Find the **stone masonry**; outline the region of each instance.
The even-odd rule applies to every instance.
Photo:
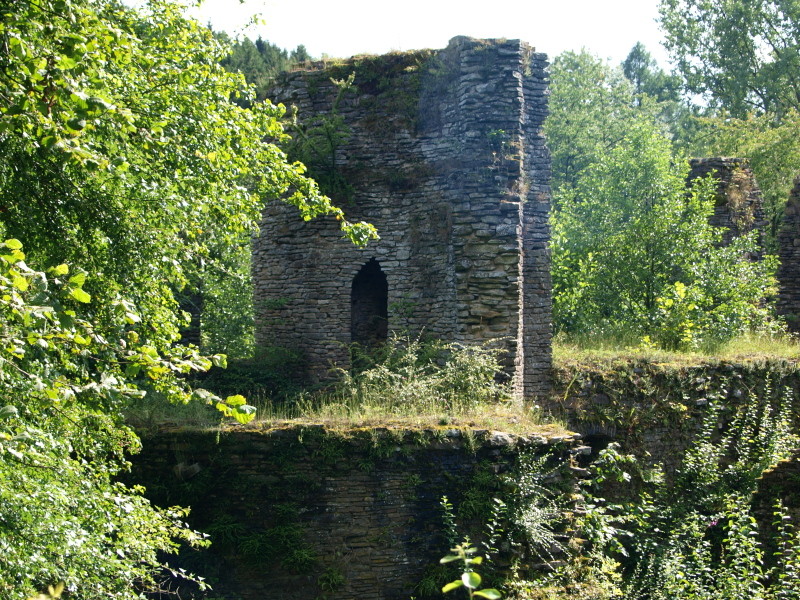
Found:
[[[315,64],[312,68],[284,75],[270,92],[273,101],[296,107],[300,119],[312,124],[335,110],[345,132],[336,143],[329,160],[350,191],[333,197],[352,221],[365,220],[377,226],[381,239],[362,250],[343,240],[336,221],[323,218],[303,223],[293,208],[277,201],[266,208],[260,234],[253,246],[257,344],[294,348],[306,354],[311,379],[325,380],[332,365],[348,367],[350,342],[372,343],[397,330],[465,344],[480,344],[498,339],[507,351],[507,367],[517,398],[533,398],[547,391],[551,364],[551,289],[549,269],[548,228],[550,161],[541,130],[547,109],[546,57],[519,40],[480,40],[457,36],[442,50],[354,58],[336,65]],[[332,79],[344,79],[355,72],[354,88],[342,95]]]
[[[779,313],[785,317],[789,329],[794,332],[800,331],[800,176],[795,181],[784,212],[784,219],[781,229],[778,234],[778,241],[780,264],[778,271],[779,288],[778,309]]]
[[[712,157],[710,158],[698,158],[690,160],[690,172],[687,179],[689,183],[698,178],[711,175],[718,180],[714,214],[711,218],[711,224],[726,230],[723,234],[723,244],[728,244],[734,238],[748,233],[754,230],[758,231],[759,245],[763,247],[763,235],[766,228],[766,220],[764,215],[762,195],[747,160],[740,158]]]
[[[407,600],[412,597],[432,597],[417,590],[429,567],[436,566],[451,546],[446,538],[441,499],[447,495],[459,517],[459,532],[475,540],[485,529],[485,514],[472,515],[464,506],[481,498],[503,497],[503,477],[514,477],[522,456],[547,460],[549,473],[543,485],[554,494],[567,493],[572,500],[577,489],[570,458],[582,449],[573,434],[549,435],[543,432],[520,436],[495,431],[448,429],[421,431],[387,429],[335,432],[316,426],[299,426],[275,430],[252,426],[233,430],[167,429],[143,435],[143,452],[135,459],[131,479],[146,486],[150,500],[160,506],[191,505],[190,526],[209,533],[213,545],[201,552],[183,552],[174,566],[202,573],[212,581],[214,597],[247,600],[275,599],[282,600]],[[496,557],[495,567],[507,568],[513,553],[521,560],[531,557],[520,544]]]

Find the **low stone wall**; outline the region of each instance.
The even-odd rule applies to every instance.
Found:
[[[671,365],[632,359],[621,359],[605,362],[565,364],[555,371],[555,392],[549,408],[567,421],[569,427],[583,435],[586,443],[598,449],[612,440],[620,443],[624,451],[636,454],[650,464],[661,463],[668,475],[678,468],[687,449],[697,439],[713,405],[721,408],[714,429],[718,435],[728,431],[734,417],[741,408],[749,407],[758,418],[772,414],[787,402],[795,431],[800,431],[800,362],[782,360],[741,362],[737,363],[714,360],[701,364]]]
[[[425,597],[418,586],[449,548],[440,500],[447,495],[464,534],[480,532],[488,518],[493,497],[502,497],[521,455],[528,453],[549,459],[555,470],[546,483],[556,489],[574,490],[569,456],[577,441],[571,437],[514,436],[497,432],[451,429],[424,431],[374,429],[344,433],[327,431],[318,425],[278,430],[236,429],[229,431],[172,430],[143,435],[143,452],[135,458],[131,480],[146,485],[148,497],[161,506],[191,506],[190,524],[211,535],[212,548],[199,552],[184,552],[180,558],[181,566],[207,574],[217,597],[252,599],[403,599]]]

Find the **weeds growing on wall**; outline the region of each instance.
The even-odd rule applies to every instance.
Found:
[[[585,507],[577,516],[575,526],[580,538],[568,563],[553,572],[530,581],[515,579],[507,587],[512,597],[541,600],[624,598],[628,600],[779,600],[800,598],[800,533],[780,504],[775,504],[775,525],[771,539],[764,539],[768,533],[759,529],[752,507],[752,495],[765,468],[786,457],[799,440],[791,428],[791,395],[787,391],[776,405],[754,397],[743,405],[729,422],[723,416],[725,406],[711,402],[696,441],[687,452],[679,470],[667,481],[661,472],[642,470],[634,457],[622,454],[614,445],[601,452],[591,468],[592,478],[584,491]],[[632,477],[639,480],[639,491],[632,497],[614,492],[615,486],[628,486]],[[613,503],[603,499],[609,494],[624,498]],[[770,397],[770,390],[765,390],[763,398]]]
[[[363,366],[356,372],[340,370],[341,379],[335,393],[344,400],[364,405],[379,404],[390,414],[410,409],[429,409],[448,412],[474,407],[482,403],[504,401],[510,398],[508,385],[498,381],[502,372],[500,361],[503,351],[491,345],[467,346],[435,340],[425,342],[419,337],[395,336],[381,347],[368,353],[356,346],[354,362]]]
[[[342,203],[352,200],[353,188],[342,173],[337,160],[337,152],[352,134],[339,112],[339,106],[345,95],[353,90],[355,71],[350,74],[339,79],[329,79],[336,89],[336,95],[332,103],[330,112],[320,117],[314,123],[302,123],[298,118],[296,107],[292,107],[294,111],[292,120],[288,130],[292,138],[286,150],[291,160],[297,160],[303,163],[325,194],[335,198]]]
[[[442,524],[442,541],[454,556],[459,554],[459,549],[473,547],[473,554],[480,553],[481,571],[485,584],[511,590],[520,580],[519,575],[508,579],[509,567],[515,573],[525,572],[556,564],[567,555],[564,530],[572,486],[564,488],[557,483],[564,480],[559,472],[568,466],[563,459],[530,452],[521,452],[515,469],[500,477],[488,468],[478,467],[472,480],[452,502],[447,496],[441,498]],[[420,598],[437,597],[443,585],[446,592],[461,587],[450,581],[459,574],[444,564],[431,565],[416,588]],[[464,578],[463,585],[470,591],[477,589],[478,581],[471,589]],[[494,590],[488,594],[499,599]]]
[[[796,575],[797,565],[786,564],[800,549],[800,536],[787,525],[771,543],[786,550],[773,558],[766,555],[751,506],[758,478],[765,469],[786,456],[798,441],[791,428],[791,398],[788,391],[776,407],[754,398],[739,411],[725,431],[717,431],[722,408],[719,404],[710,406],[699,438],[686,454],[682,465],[669,486],[660,480],[648,495],[643,495],[631,522],[630,562],[626,598],[647,600],[724,598],[728,599],[761,598],[765,600],[800,597],[800,579]],[[778,519],[784,519],[783,510],[778,508]]]

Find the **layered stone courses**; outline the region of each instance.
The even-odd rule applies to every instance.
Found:
[[[135,458],[132,480],[146,485],[150,499],[163,507],[176,502],[192,506],[191,526],[211,532],[212,546],[202,555],[209,566],[203,574],[216,571],[214,590],[216,597],[261,600],[269,589],[269,599],[313,600],[323,597],[333,600],[403,600],[420,595],[416,589],[427,572],[449,549],[440,501],[446,495],[457,509],[477,487],[473,481],[483,472],[497,478],[497,484],[514,473],[521,456],[549,461],[551,470],[542,485],[555,494],[565,491],[574,498],[578,488],[570,457],[581,448],[578,435],[533,433],[522,437],[497,431],[448,429],[423,431],[378,429],[367,432],[335,433],[313,426],[282,429],[251,428],[226,431],[184,429],[176,431],[164,430],[143,435],[143,452]],[[460,518],[461,535],[485,531],[484,514],[472,521]],[[288,527],[298,530],[302,540],[272,556]],[[287,554],[305,547],[312,560],[298,569],[287,563]],[[498,567],[508,567],[509,552],[524,560],[528,549],[518,546],[506,550]],[[333,570],[342,576],[339,585],[324,587],[325,575]],[[247,539],[269,541],[264,547],[244,544]]]
[[[358,57],[342,65],[289,73],[277,82],[270,96],[277,102],[298,106],[299,117],[312,120],[330,112],[339,90],[330,79],[355,71],[355,92],[344,94],[336,107],[348,133],[336,150],[335,167],[352,188],[352,198],[336,198],[351,220],[365,220],[377,226],[382,239],[361,250],[342,239],[337,222],[327,218],[302,223],[293,208],[276,202],[265,210],[260,234],[253,245],[257,343],[301,349],[306,354],[312,379],[324,379],[332,364],[348,367],[348,346],[351,341],[351,289],[354,276],[373,258],[388,280],[388,328],[472,345],[497,340],[508,350],[507,367],[517,398],[533,398],[548,390],[551,361],[551,293],[548,246],[548,228],[550,159],[541,130],[547,109],[546,57],[519,40],[477,40],[458,36],[444,49],[369,59],[371,73],[361,72]],[[393,67],[380,74],[382,58]]]
[[[800,176],[795,181],[784,211],[784,217],[782,226],[778,234],[778,241],[780,264],[777,275],[780,284],[778,302],[778,312],[785,317],[789,329],[794,332],[800,331]]]

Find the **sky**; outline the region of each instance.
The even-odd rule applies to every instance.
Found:
[[[658,0],[480,0],[403,0],[396,2],[373,0],[244,0],[205,0],[199,9],[192,9],[192,13],[202,22],[234,35],[243,34],[254,39],[259,36],[282,48],[292,49],[303,43],[312,56],[348,57],[358,54],[383,54],[388,52],[427,48],[444,48],[452,37],[460,35],[482,38],[520,39],[553,57],[565,50],[586,50],[615,64],[622,62],[637,41],[641,41],[664,69],[669,67],[666,53],[660,45],[662,35],[656,23]],[[256,13],[263,24],[247,26]]]

